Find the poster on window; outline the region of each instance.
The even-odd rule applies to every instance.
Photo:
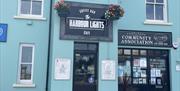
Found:
[[[134,66],[138,66],[138,68],[140,64],[139,59],[134,59]]]
[[[55,79],[58,80],[65,80],[70,79],[70,59],[60,58],[56,58],[55,61]]]
[[[145,68],[147,67],[147,59],[145,58],[140,58],[140,67]]]
[[[102,72],[101,70],[102,74],[102,80],[115,80],[115,61],[113,60],[103,60],[102,63],[102,70],[101,68]]]
[[[151,70],[151,77],[156,77],[156,70],[157,69],[153,68]]]

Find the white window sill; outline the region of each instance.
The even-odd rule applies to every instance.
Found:
[[[143,24],[148,25],[159,25],[170,26],[174,25],[172,23],[160,21],[150,21],[147,20],[143,22],[145,23]]]
[[[16,88],[35,88],[35,84],[13,84],[13,87]]]
[[[25,16],[14,16],[15,19],[21,19],[34,20],[41,20],[45,21],[47,19],[42,17],[37,17]]]

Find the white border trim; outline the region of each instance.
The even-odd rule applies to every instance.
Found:
[[[41,3],[41,14],[39,15],[33,15],[32,12],[32,0],[31,0],[30,13],[31,14],[21,14],[21,0],[18,0],[18,10],[17,15],[19,16],[14,16],[14,18],[26,19],[30,19],[41,20],[45,20],[47,19],[43,18],[44,12],[44,0],[34,0],[37,1],[41,1],[42,5]],[[34,18],[29,18],[29,17],[33,17]]]
[[[14,16],[15,19],[21,19],[34,20],[41,20],[45,21],[47,19],[42,17],[38,17],[26,16]]]
[[[166,22],[153,20],[145,20],[144,23],[146,25],[158,25],[171,26],[174,24],[172,23]]]
[[[16,88],[35,88],[37,86],[34,84],[13,84],[13,87]]]
[[[33,83],[33,79],[34,67],[34,55],[35,45],[34,44],[22,43],[21,45],[20,43],[19,52],[19,58],[18,71],[18,78],[17,79],[18,83],[25,85],[24,84],[26,85],[27,84],[32,84]],[[21,64],[23,63],[21,63],[22,53],[22,48],[24,47],[32,47],[32,61],[31,65],[32,63],[31,74],[31,79],[29,80],[20,80]]]
[[[156,3],[156,1],[155,1],[151,3],[152,2],[147,2],[147,0],[145,0],[145,10],[147,5],[148,4],[152,4],[153,5],[158,4],[163,5],[163,20],[158,20],[162,22],[168,22],[168,7],[167,4],[168,6],[167,0],[163,0],[165,1],[162,3]],[[151,20],[153,21],[159,21],[157,20],[155,18],[155,5],[154,8],[154,12],[153,10],[154,14],[154,19]],[[147,20],[147,12],[145,17],[146,17]]]

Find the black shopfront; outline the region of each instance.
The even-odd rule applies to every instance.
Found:
[[[118,91],[170,91],[169,69],[169,61],[170,63],[169,56],[169,52],[171,52],[167,49],[170,48],[172,43],[172,34],[168,32],[152,32],[136,31],[120,30],[118,33],[118,46],[119,44],[118,53]],[[152,47],[150,48],[147,47]]]

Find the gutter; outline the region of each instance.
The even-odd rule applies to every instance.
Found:
[[[46,77],[46,86],[45,91],[48,91],[48,89],[49,83],[48,85],[49,81],[49,74],[50,62],[51,59],[50,58],[51,53],[50,55],[51,49],[51,29],[52,25],[51,27],[52,18],[51,20],[52,14],[52,0],[50,0],[50,6],[49,19],[49,30],[48,43],[48,50],[47,63],[47,67],[46,72],[47,70]]]

